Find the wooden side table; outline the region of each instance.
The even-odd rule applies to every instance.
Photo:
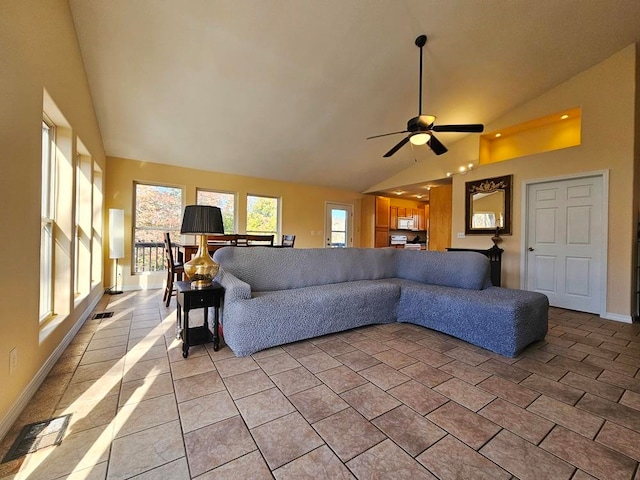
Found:
[[[182,339],[183,345],[183,357],[187,358],[190,346],[199,345],[213,341],[214,345],[214,351],[218,351],[219,347],[219,309],[224,293],[224,288],[216,282],[213,282],[211,286],[197,289],[191,287],[191,281],[179,281],[175,283],[177,292],[176,295],[178,307],[177,310],[177,329],[178,338]],[[204,321],[202,326],[189,327],[189,311],[198,308],[204,308]],[[213,334],[208,327],[208,307],[214,307],[214,317]]]

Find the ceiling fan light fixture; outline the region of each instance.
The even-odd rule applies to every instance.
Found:
[[[427,133],[422,132],[420,133],[416,133],[410,136],[410,142],[414,145],[419,146],[424,145],[430,140],[431,136]]]

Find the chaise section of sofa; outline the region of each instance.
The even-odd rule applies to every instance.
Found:
[[[543,338],[547,330],[548,299],[540,293],[491,287],[488,260],[481,254],[470,252],[431,252],[388,249],[275,249],[263,247],[229,248],[217,250],[213,258],[222,265],[218,279],[225,289],[222,319],[225,342],[240,357],[266,348],[375,323],[410,322],[448,334],[503,355],[514,356],[530,343]]]

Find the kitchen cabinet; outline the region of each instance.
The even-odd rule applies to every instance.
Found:
[[[396,230],[398,227],[398,207],[394,206],[390,206],[390,230]]]
[[[375,199],[375,221],[374,248],[389,247],[390,208],[390,199],[386,197],[381,197],[377,196]]]
[[[407,208],[405,207],[397,207],[398,215],[398,217],[405,218],[407,217]]]

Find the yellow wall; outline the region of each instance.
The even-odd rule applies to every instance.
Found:
[[[281,198],[281,233],[296,235],[296,247],[307,248],[324,248],[324,223],[326,202],[353,204],[354,210],[354,246],[360,246],[360,210],[362,194],[356,192],[250,177],[205,171],[141,161],[109,157],[107,161],[107,182],[105,196],[106,208],[125,209],[125,258],[119,261],[122,271],[124,289],[161,287],[165,277],[163,273],[131,275],[131,245],[132,231],[133,189],[134,181],[150,183],[165,184],[184,188],[184,205],[196,203],[196,187],[237,193],[237,202],[238,232],[243,234],[246,223],[246,194],[253,194],[277,197]],[[111,270],[112,266],[107,254],[105,258],[105,285],[113,278]]]
[[[2,59],[0,71],[0,150],[2,154],[2,172],[0,179],[1,224],[0,239],[3,255],[3,269],[0,302],[0,434],[14,414],[20,398],[74,325],[95,300],[102,295],[102,284],[95,285],[87,297],[74,305],[69,272],[57,272],[63,276],[56,292],[58,316],[46,336],[41,332],[38,321],[41,164],[41,127],[43,107],[43,90],[47,91],[72,127],[71,138],[74,146],[76,135],[104,171],[104,152],[67,0],[22,0],[18,1],[2,0],[0,4],[0,55]],[[57,238],[56,251],[59,256],[69,256],[72,251],[71,239],[63,235]],[[15,375],[9,376],[9,351],[14,348],[18,350],[18,366]],[[58,258],[63,263],[73,262],[71,258]]]
[[[638,185],[638,150],[636,138],[637,99],[636,94],[638,61],[637,47],[634,43],[607,59],[486,126],[486,131],[493,131],[577,106],[582,108],[582,141],[580,146],[532,155],[478,167],[467,174],[453,176],[453,205],[452,246],[460,248],[488,248],[492,246],[489,236],[468,236],[459,240],[456,233],[464,231],[464,183],[468,181],[513,174],[513,203],[512,216],[513,236],[503,236],[503,285],[510,288],[520,288],[522,200],[523,182],[535,179],[543,179],[605,170],[609,172],[608,243],[608,264],[606,310],[609,318],[628,319],[632,312],[634,289],[632,281],[635,274],[632,264],[638,216],[638,194],[634,189],[634,180]],[[447,171],[455,171],[457,166],[472,162],[477,164],[479,152],[479,137],[471,135],[451,146],[447,154],[432,160],[421,162],[375,186],[371,187],[371,191],[391,189],[410,184],[444,178]]]

